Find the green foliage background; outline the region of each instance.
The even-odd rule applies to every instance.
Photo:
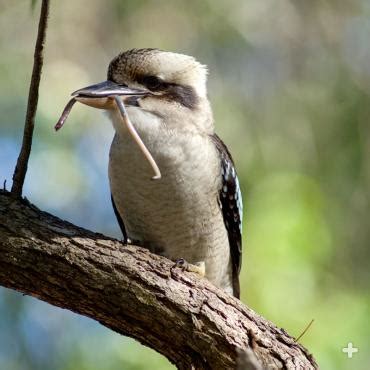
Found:
[[[52,1],[34,144],[24,194],[39,207],[85,227],[119,237],[119,231],[110,205],[107,171],[108,150],[113,130],[104,114],[77,104],[65,128],[55,135],[53,127],[71,92],[81,87],[104,79],[109,61],[122,50],[135,47],[154,47],[190,54],[209,66],[209,93],[214,109],[217,130],[233,153],[241,180],[245,206],[242,300],[254,309],[297,337],[312,318],[316,321],[301,341],[317,357],[322,369],[351,370],[368,369],[370,364],[369,321],[369,274],[370,106],[369,102],[370,82],[370,6],[367,0],[338,1],[310,0],[227,0],[181,1],[150,0],[120,1],[79,0],[71,2]],[[42,369],[70,370],[75,369],[171,369],[171,365],[159,355],[131,340],[118,335],[90,320],[1,288],[0,295],[0,368],[5,370]],[[7,179],[9,186],[21,140],[40,2],[31,10],[29,1],[0,0],[0,181]],[[351,341],[360,351],[348,360],[341,348]]]

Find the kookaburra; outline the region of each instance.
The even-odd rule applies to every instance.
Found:
[[[109,177],[113,207],[125,240],[129,238],[154,252],[175,260],[183,259],[191,264],[205,263],[205,275],[212,283],[237,297],[240,295],[239,278],[241,263],[241,244],[242,200],[237,176],[231,155],[222,141],[215,133],[212,112],[207,96],[206,81],[207,69],[190,56],[153,49],[133,49],[120,54],[110,62],[107,81],[78,90],[74,94],[77,100],[86,104],[107,110],[115,130],[115,135],[111,146],[109,160]],[[135,143],[128,134],[118,109],[110,98],[117,94],[122,98],[133,125],[160,168],[162,176],[158,181],[151,179],[152,170]]]

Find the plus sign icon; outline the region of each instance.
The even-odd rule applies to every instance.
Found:
[[[352,358],[354,353],[356,353],[358,352],[358,348],[354,347],[352,342],[349,342],[347,345],[347,347],[342,348],[342,352],[347,354],[348,359],[349,358]]]

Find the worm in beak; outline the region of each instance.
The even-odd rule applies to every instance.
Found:
[[[124,103],[125,98],[136,96],[146,96],[150,94],[149,91],[129,88],[126,86],[122,86],[110,81],[105,81],[105,82],[89,86],[85,88],[75,91],[72,95],[72,99],[67,104],[54,128],[57,132],[64,125],[73,106],[77,101],[90,106],[101,109],[113,109],[117,107],[121,115],[122,120],[132,138],[136,143],[152,168],[154,172],[153,180],[161,179],[161,173],[153,157],[143,142],[129,118]]]

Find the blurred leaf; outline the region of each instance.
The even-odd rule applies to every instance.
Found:
[[[36,5],[38,0],[31,0],[31,7],[32,11],[33,11]]]

